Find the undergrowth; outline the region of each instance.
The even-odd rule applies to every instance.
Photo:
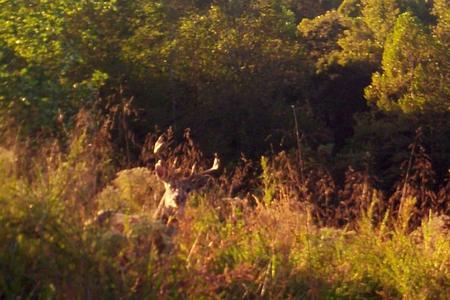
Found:
[[[179,219],[176,232],[169,234],[164,226],[153,221],[150,216],[161,196],[163,189],[150,168],[132,168],[118,172],[113,163],[107,134],[101,127],[94,130],[81,120],[63,147],[55,142],[45,143],[39,151],[20,142],[5,142],[0,149],[0,299],[13,299],[232,299],[448,299],[450,295],[450,244],[448,206],[448,185],[434,191],[421,184],[420,174],[425,154],[421,151],[415,174],[413,162],[397,194],[389,197],[376,190],[368,175],[349,169],[345,187],[338,189],[325,169],[305,166],[305,178],[299,178],[295,159],[285,152],[273,158],[261,158],[262,175],[246,193],[229,194],[239,178],[244,178],[243,169],[234,171],[190,197],[184,216]],[[107,227],[92,221],[100,210],[109,210],[143,216],[140,222],[126,224],[123,234],[118,234]],[[191,157],[202,159],[200,154],[191,152]]]

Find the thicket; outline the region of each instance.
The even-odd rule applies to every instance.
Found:
[[[450,12],[448,0],[302,0],[172,0],[99,0],[1,0],[0,13],[0,298],[260,298],[371,298],[444,299],[450,295],[449,194],[450,138]],[[172,154],[203,165],[215,151],[224,162],[223,175],[204,190],[193,195],[174,235],[149,218],[163,190],[152,170],[156,160],[150,150],[156,134],[170,128],[186,152]],[[141,215],[140,224],[129,224],[123,235],[113,234],[109,229],[90,222],[101,209]],[[205,155],[183,139],[184,128],[189,128]]]
[[[427,157],[417,143],[407,170],[398,182],[398,193],[388,197],[374,187],[371,178],[352,169],[347,170],[345,187],[341,189],[334,184],[330,175],[322,168],[301,168],[297,159],[283,152],[273,158],[262,157],[260,164],[263,174],[255,178],[251,173],[250,161],[243,161],[237,169],[230,170],[190,197],[184,215],[178,218],[175,229],[152,219],[152,213],[159,201],[163,187],[150,168],[137,167],[117,171],[112,164],[112,146],[105,126],[94,126],[89,114],[79,114],[76,125],[63,148],[57,140],[49,141],[40,151],[13,140],[0,150],[0,297],[6,299],[38,298],[55,299],[177,299],[182,298],[201,299],[351,299],[360,298],[447,299],[450,293],[449,183],[436,194],[427,187],[428,170]],[[189,165],[206,164],[206,160],[189,138],[180,146],[168,152],[167,160],[182,159]],[[106,211],[122,213],[126,216],[121,233],[114,230],[107,219],[99,221],[97,213]],[[144,149],[142,153],[153,168],[152,147]],[[250,192],[239,191],[240,198],[229,194],[238,191],[240,186],[252,187]]]
[[[189,128],[206,153],[219,152],[226,161],[236,162],[242,153],[252,158],[295,148],[293,106],[297,116],[303,144],[311,159],[327,166],[336,178],[342,178],[348,165],[363,171],[365,163],[382,181],[383,188],[389,189],[399,175],[399,163],[409,155],[407,147],[413,140],[417,129],[422,127],[423,141],[440,183],[446,177],[450,160],[449,131],[449,6],[447,0],[425,1],[381,0],[329,1],[220,1],[201,0],[195,1],[43,1],[5,0],[0,3],[0,115],[2,126],[12,121],[21,125],[22,136],[55,136],[73,125],[76,114],[82,108],[94,109],[102,116],[114,114],[114,141],[118,150],[135,162],[148,131],[173,127],[179,137],[185,128]]]

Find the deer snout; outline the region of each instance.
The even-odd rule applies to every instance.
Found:
[[[187,195],[186,193],[178,189],[170,189],[168,192],[167,190],[165,196],[164,194],[165,200],[164,198],[165,206],[167,208],[179,209],[183,208],[186,201]]]

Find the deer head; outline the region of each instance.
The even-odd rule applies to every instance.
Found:
[[[216,155],[212,167],[206,170],[199,172],[196,171],[196,164],[193,165],[188,172],[173,167],[177,164],[175,163],[169,164],[160,159],[155,166],[155,172],[158,178],[164,185],[165,191],[163,196],[154,215],[155,219],[163,220],[163,222],[168,223],[178,215],[182,214],[186,203],[187,198],[190,192],[202,188],[208,181],[211,177],[212,173],[219,169],[219,160]],[[163,139],[160,137],[156,143],[154,149],[156,155],[163,147]]]

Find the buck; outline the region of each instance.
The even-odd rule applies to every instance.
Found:
[[[185,205],[190,192],[200,189],[206,184],[211,177],[211,174],[218,170],[220,162],[216,154],[212,167],[203,171],[197,171],[195,162],[188,172],[176,167],[176,161],[169,163],[161,159],[156,164],[154,170],[158,179],[163,183],[165,191],[153,215],[154,221],[160,222],[165,225],[169,226],[183,214]],[[101,211],[96,215],[95,222],[100,225],[105,224],[106,219],[113,230],[119,232],[123,230],[125,221],[132,224],[139,223],[140,219],[138,215],[127,215],[122,213],[110,211]],[[154,146],[154,153],[157,157],[165,147],[164,138],[162,134],[158,139]]]
[[[161,220],[167,224],[171,222],[176,217],[183,214],[187,198],[190,192],[201,188],[208,182],[211,173],[215,172],[219,167],[219,161],[217,157],[215,157],[212,167],[204,171],[195,174],[195,164],[192,168],[191,172],[187,177],[183,173],[176,170],[171,171],[161,160],[155,165],[155,171],[158,178],[164,185],[165,191],[161,200],[154,214],[154,220]]]

